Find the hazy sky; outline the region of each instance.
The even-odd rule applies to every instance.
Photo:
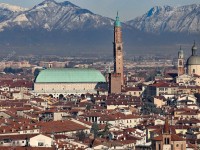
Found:
[[[120,16],[123,21],[132,19],[143,14],[151,8],[151,7],[156,6],[170,5],[171,6],[179,6],[191,4],[200,4],[200,0],[68,0],[71,2],[83,8],[84,8],[88,9],[95,13],[112,18],[115,18],[117,10],[118,11],[119,11]],[[0,3],[7,3],[30,8],[39,3],[43,1],[44,0],[0,0]],[[66,1],[64,0],[54,0],[58,2],[62,1]]]

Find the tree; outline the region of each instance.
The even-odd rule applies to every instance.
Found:
[[[16,68],[6,67],[3,71],[6,73],[13,73],[14,74],[18,73],[23,72],[23,69],[19,68],[14,69]]]
[[[92,125],[90,132],[93,133],[94,137],[94,138],[98,137],[99,131],[99,127],[97,123],[95,121]]]
[[[161,108],[157,108],[156,105],[151,102],[145,102],[141,109],[141,113],[145,115],[151,114],[151,113],[164,115],[165,113]]]
[[[83,131],[79,131],[78,133],[77,131],[76,137],[78,137],[79,141],[84,141],[86,137],[86,135]]]
[[[92,104],[87,104],[86,106],[86,110],[90,110],[92,106],[90,105]]]
[[[102,130],[101,134],[103,137],[108,137],[109,135],[110,124],[107,122],[105,126],[103,132]]]
[[[35,69],[34,73],[34,77],[37,77],[40,72],[40,69],[36,68],[38,69]]]
[[[199,93],[195,93],[194,95],[197,99],[197,104],[200,104],[200,94]]]
[[[94,105],[96,102],[96,101],[93,94],[92,96],[91,94],[90,99],[91,97],[91,101]]]

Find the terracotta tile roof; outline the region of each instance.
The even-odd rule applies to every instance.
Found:
[[[182,138],[175,134],[172,134],[171,137],[171,141],[184,141],[186,140]]]
[[[200,89],[200,86],[179,86],[179,89]]]
[[[162,141],[163,140],[163,136],[161,135],[158,136],[153,138],[152,140],[157,141]]]
[[[154,98],[162,100],[166,100],[167,99],[163,96],[154,96]]]
[[[99,121],[111,121],[118,120],[133,119],[137,119],[142,117],[135,115],[126,115],[122,113],[113,113],[111,114],[105,114],[104,116],[100,117]]]
[[[37,134],[19,134],[17,135],[6,135],[0,136],[0,140],[8,139],[15,140],[20,140],[31,139],[29,138],[39,135]]]
[[[0,147],[0,150],[51,150],[55,150],[55,148],[51,148],[41,147],[11,147],[7,146],[9,147],[2,146],[4,147]],[[15,149],[13,149],[13,148],[14,148]]]
[[[184,141],[186,140],[182,138],[175,134],[171,134],[171,141]],[[162,141],[163,139],[163,135],[159,135],[159,136],[153,138],[152,140],[157,141]]]
[[[17,81],[13,81],[15,82],[11,83],[9,87],[11,88],[20,87],[32,88],[33,86],[33,82],[24,80],[19,80]]]
[[[78,131],[88,129],[88,128],[82,125],[69,120],[64,120],[66,121],[56,121],[46,122],[42,122],[38,123],[38,126],[42,127],[41,128],[42,133],[51,133],[53,132],[58,133],[67,132],[74,131]]]
[[[138,87],[126,87],[122,89],[122,92],[135,91],[141,91],[143,90]]]
[[[127,140],[117,141],[120,143],[124,145],[133,143],[136,144],[137,139],[135,140]]]
[[[177,86],[179,85],[170,83],[164,82],[157,82],[159,83],[155,83],[149,86],[158,87],[179,87]]]

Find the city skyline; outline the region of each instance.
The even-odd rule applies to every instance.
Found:
[[[198,0],[175,0],[177,1],[171,0],[165,0],[161,1],[157,0],[148,0],[150,1],[143,0],[139,1],[139,2],[135,0],[129,1],[131,0],[124,0],[123,2],[120,0],[108,0],[110,1],[104,0],[99,1],[97,0],[68,0],[71,2],[76,5],[89,10],[93,12],[94,13],[99,14],[103,16],[109,17],[114,19],[116,15],[116,12],[119,11],[121,20],[124,21],[130,20],[135,18],[135,17],[143,15],[146,12],[152,7],[155,6],[162,6],[167,5],[176,7],[185,5],[194,4],[200,4]],[[30,8],[42,2],[43,0],[26,1],[22,0],[0,0],[0,3],[6,3],[23,7]],[[66,0],[64,0],[54,0],[57,2],[62,2]]]

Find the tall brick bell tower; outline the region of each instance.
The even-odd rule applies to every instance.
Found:
[[[121,75],[121,85],[124,85],[123,70],[123,46],[122,37],[121,24],[119,19],[118,12],[117,15],[114,27],[114,40],[113,44],[114,54],[114,72],[116,73],[120,73]]]
[[[117,94],[121,93],[121,89],[124,84],[124,77],[123,60],[123,47],[122,36],[121,23],[119,19],[118,12],[117,15],[114,25],[114,40],[113,44],[114,60],[114,72],[109,74],[109,93],[113,93]]]

